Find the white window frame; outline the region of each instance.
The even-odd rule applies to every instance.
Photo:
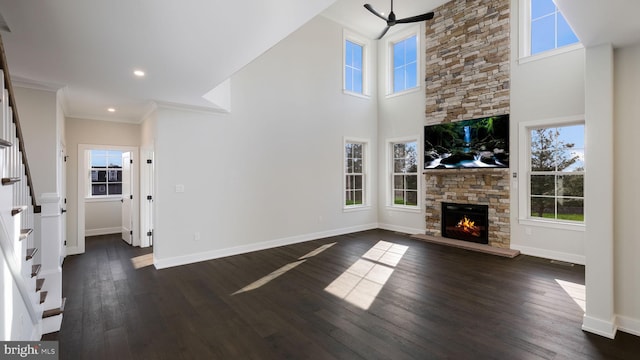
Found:
[[[422,36],[419,34],[424,34],[423,25],[420,24],[411,26],[401,31],[396,32],[386,37],[386,58],[387,62],[386,71],[386,98],[393,97],[411,93],[421,91],[423,87],[423,70],[424,56],[423,51]],[[394,82],[394,72],[393,49],[394,44],[413,36],[416,36],[416,60],[417,64],[416,79],[416,87],[415,87],[398,92],[394,92],[393,84]]]
[[[124,150],[112,148],[93,148],[86,150],[85,157],[87,161],[86,165],[89,173],[89,178],[86,185],[86,189],[85,198],[88,200],[118,200],[122,198],[122,194],[93,195],[92,190],[93,181],[91,177],[91,174],[94,168],[92,166],[92,151],[103,151],[110,152],[108,151],[119,152],[124,152]],[[107,192],[108,194],[109,176],[109,171],[120,171],[122,174],[122,167],[117,170],[111,170],[107,167],[103,170],[107,171],[106,177],[105,186],[107,186]],[[122,180],[119,182],[113,182],[116,183],[122,184]],[[94,169],[99,170],[99,167]]]
[[[370,208],[370,182],[371,184],[370,175],[370,141],[369,139],[354,137],[346,137],[343,139],[342,154],[342,160],[341,162],[343,167],[342,186],[342,204],[344,212],[363,210]],[[363,188],[363,200],[362,204],[346,205],[346,191],[347,183],[346,178],[349,173],[347,173],[347,166],[346,162],[347,160],[346,145],[349,143],[363,144],[363,161],[362,170],[363,182],[362,180]]]
[[[581,42],[546,51],[531,56],[531,0],[518,0],[519,10],[519,56],[518,63],[521,64],[573,51],[584,47]]]
[[[407,137],[403,137],[391,138],[386,140],[386,165],[386,205],[388,209],[395,210],[420,213],[421,212],[422,206],[422,175],[421,171],[422,167],[422,158],[421,154],[422,148],[420,141],[420,136],[409,136]],[[416,174],[417,188],[417,205],[403,205],[395,204],[394,197],[394,185],[393,181],[394,171],[394,155],[393,148],[394,144],[403,143],[407,143],[410,142],[416,142],[417,162]]]
[[[577,115],[565,117],[523,122],[519,123],[519,165],[518,170],[520,174],[518,181],[519,194],[518,218],[518,222],[522,225],[579,231],[584,231],[586,222],[573,222],[565,220],[533,218],[530,214],[530,179],[531,157],[531,141],[530,134],[531,130],[538,128],[555,127],[562,127],[574,125],[585,125],[585,135],[586,133],[586,124],[584,115]],[[585,156],[585,173],[587,170],[588,156]],[[587,200],[585,193],[584,198],[585,208]],[[585,137],[585,155],[587,145]]]
[[[348,29],[343,29],[342,50],[342,66],[343,76],[342,89],[344,94],[365,98],[370,98],[371,91],[370,90],[370,71],[371,67],[370,62],[370,40]],[[346,89],[346,40],[359,45],[362,47],[362,93],[354,92]]]

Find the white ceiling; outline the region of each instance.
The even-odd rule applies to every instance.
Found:
[[[610,43],[615,47],[623,47],[640,42],[640,22],[637,17],[640,12],[640,0],[583,0],[579,1],[573,0],[554,0],[580,40],[586,47]]]
[[[12,32],[2,34],[12,77],[17,80],[53,87],[65,86],[65,113],[69,116],[137,122],[152,108],[155,102],[202,108],[216,107],[202,97],[237,71],[332,4],[336,0],[250,0],[240,1],[208,0],[0,0],[0,12]],[[137,68],[147,73],[144,79],[135,78],[132,73]],[[118,110],[111,115],[105,110],[112,106]]]
[[[156,104],[181,106],[216,110],[216,106],[202,97],[250,62],[320,13],[370,38],[376,38],[385,26],[384,21],[369,13],[362,5],[367,2],[380,12],[389,13],[390,0],[246,0],[242,1],[200,0],[0,0],[0,12],[11,31],[2,33],[12,77],[24,85],[64,89],[64,109],[67,116],[139,123]],[[640,41],[640,22],[634,18],[640,11],[640,1],[630,0],[555,0],[586,46],[607,42],[622,46]],[[399,18],[421,14],[432,10],[448,0],[395,0],[394,11]],[[139,68],[147,72],[145,78],[134,78],[132,71]],[[109,106],[118,109],[115,113],[107,113]]]

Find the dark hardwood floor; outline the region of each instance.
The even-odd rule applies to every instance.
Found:
[[[640,338],[620,332],[614,341],[581,331],[582,310],[559,284],[584,284],[584,267],[553,264],[547,260],[525,256],[509,259],[421,242],[393,232],[374,230],[156,271],[153,266],[133,267],[152,250],[129,247],[117,235],[86,238],[86,254],[67,257],[63,270],[64,291],[67,301],[61,332],[44,336],[49,340],[59,340],[62,359],[509,359],[640,359]],[[385,252],[371,249],[382,240],[386,247],[397,244],[376,261],[366,260]],[[324,245],[336,242],[321,252],[302,257]],[[349,293],[349,285],[358,283]]]

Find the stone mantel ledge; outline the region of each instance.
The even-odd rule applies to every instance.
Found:
[[[502,176],[509,173],[510,168],[474,168],[470,169],[465,168],[461,169],[433,169],[423,170],[423,175],[447,176],[448,175],[466,175],[470,174],[489,175],[495,174],[496,175]]]

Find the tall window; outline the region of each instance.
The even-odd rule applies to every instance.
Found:
[[[418,60],[417,56],[418,48],[417,36],[415,34],[396,42],[393,42],[391,46],[393,63],[392,68],[392,78],[393,84],[392,93],[397,93],[418,87]]]
[[[543,52],[579,42],[577,37],[553,1],[554,0],[530,0],[530,54],[533,55]]]
[[[530,186],[529,190],[530,198],[530,217],[553,220],[584,222],[584,148],[584,124],[568,126],[531,128],[529,132],[530,140]]]
[[[350,40],[345,40],[345,44],[344,75],[344,90],[350,92],[359,94],[363,94],[363,63],[364,47],[361,45]]]
[[[399,142],[391,143],[392,161],[392,189],[393,205],[400,206],[418,206],[418,160],[417,141],[410,141],[408,142]]]
[[[98,196],[121,195],[122,191],[122,151],[112,150],[90,150],[90,165],[91,179],[90,196]]]
[[[344,206],[347,207],[361,206],[366,204],[367,199],[366,192],[366,169],[365,165],[366,147],[366,142],[345,140],[345,180],[344,184],[345,190]]]

